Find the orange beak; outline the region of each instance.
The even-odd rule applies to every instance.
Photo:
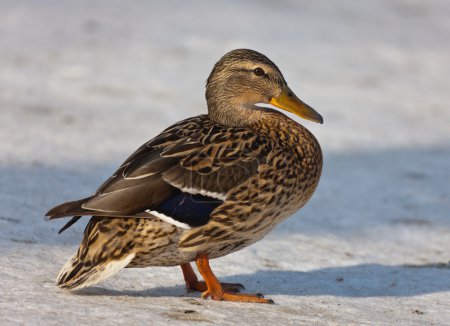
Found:
[[[276,97],[271,98],[270,103],[278,108],[285,110],[305,119],[320,123],[321,124],[323,123],[323,119],[321,115],[308,105],[302,101],[292,92],[288,86],[285,86],[280,95]]]

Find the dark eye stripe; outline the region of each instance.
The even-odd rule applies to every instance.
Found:
[[[232,69],[230,69],[234,72],[236,72],[255,73],[254,71],[256,68],[252,70],[252,69],[236,68]],[[265,73],[263,69],[263,75],[260,75],[264,77],[269,77],[270,80],[270,76]],[[261,69],[262,71],[262,68]]]

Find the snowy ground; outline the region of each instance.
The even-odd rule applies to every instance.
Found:
[[[450,325],[450,79],[450,2],[444,0],[324,1],[233,1],[213,2],[77,1],[2,1],[0,10],[0,324],[115,324],[123,321],[132,324],[183,324],[203,322],[207,324],[416,324]],[[292,89],[326,118],[323,126],[305,122],[322,144],[326,159],[322,181],[312,201],[265,239],[245,250],[211,262],[221,280],[245,283],[248,292],[261,292],[274,299],[277,305],[257,305],[210,301],[185,291],[179,268],[128,269],[97,287],[73,295],[57,289],[53,283],[58,270],[76,250],[86,219],[61,235],[56,233],[65,221],[46,222],[42,216],[53,205],[90,194],[135,148],[173,122],[205,111],[204,82],[215,61],[228,50],[240,47],[254,48],[266,54],[279,65]]]

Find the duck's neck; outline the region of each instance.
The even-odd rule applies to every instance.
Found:
[[[305,146],[305,144],[310,144],[315,147],[319,147],[317,140],[308,129],[303,126],[279,111],[266,108],[264,113],[255,124],[250,127],[258,131],[258,132],[266,135],[274,140],[283,142],[284,146],[296,148]]]
[[[248,106],[238,103],[228,102],[227,105],[221,105],[219,106],[214,103],[208,103],[208,115],[210,119],[220,124],[231,127],[250,127],[258,123],[264,113],[262,108]]]
[[[292,125],[296,127],[303,128],[302,126],[279,111],[273,109],[262,107],[248,107],[244,105],[233,105],[230,101],[227,106],[214,107],[208,106],[209,111],[208,115],[211,120],[220,124],[231,127],[241,127],[259,130],[259,132],[275,132],[283,128],[288,125]]]

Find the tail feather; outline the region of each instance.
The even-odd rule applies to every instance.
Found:
[[[83,215],[91,215],[96,212],[86,209],[81,206],[92,198],[90,197],[79,200],[68,202],[59,205],[49,210],[46,214],[49,220],[68,216]]]
[[[87,225],[82,242],[77,252],[63,267],[57,276],[56,285],[61,288],[72,290],[76,290],[96,284],[117,273],[131,262],[135,256],[134,247],[134,243],[126,235],[127,232],[134,232],[134,228],[128,226],[125,219],[112,219],[108,217],[93,217]],[[116,236],[121,233],[121,237]]]
[[[71,226],[78,221],[81,217],[82,216],[73,216],[75,217],[71,217],[73,218],[67,222],[58,232],[58,234],[60,234]]]
[[[61,288],[71,290],[77,290],[94,285],[118,273],[122,269],[126,267],[134,257],[136,255],[132,253],[119,260],[113,260],[103,264],[98,264],[94,266],[89,266],[82,261],[75,255],[65,264],[57,276],[56,285]]]

